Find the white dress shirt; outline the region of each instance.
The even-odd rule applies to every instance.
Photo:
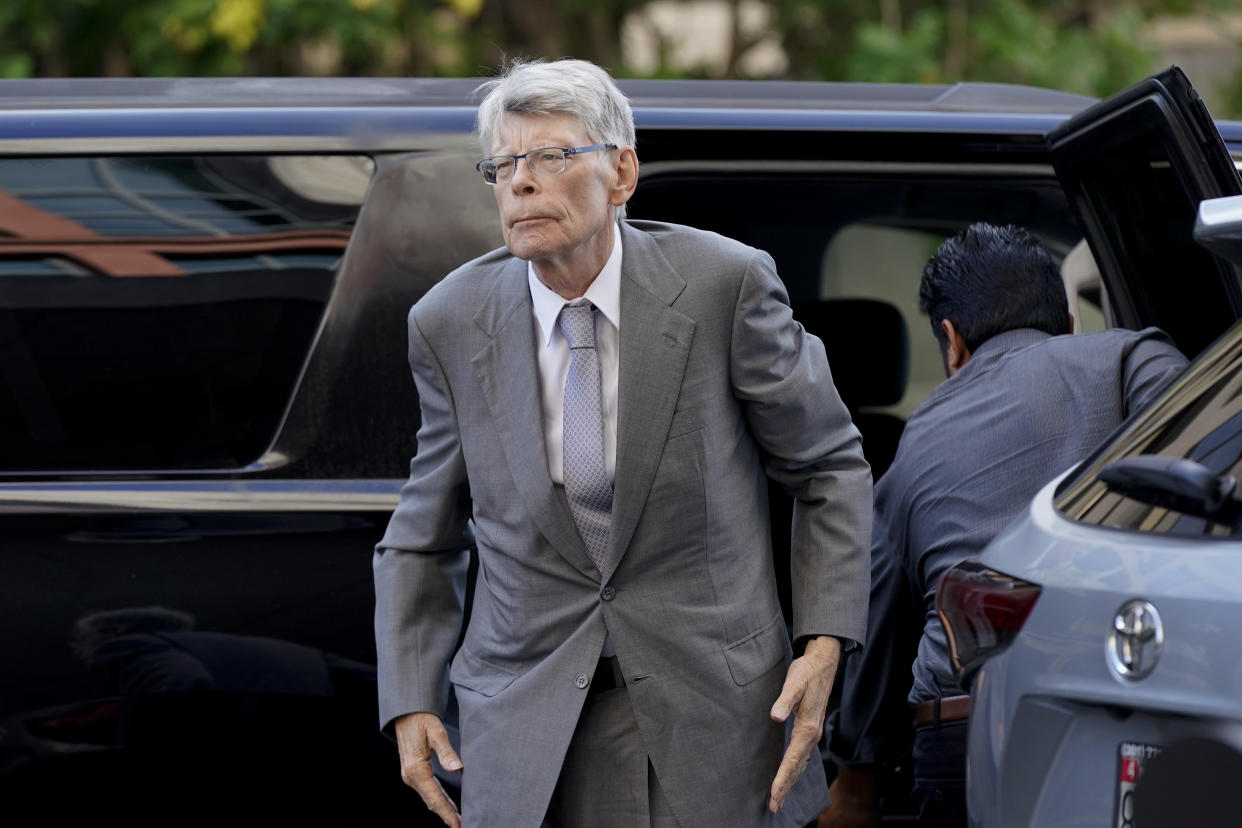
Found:
[[[542,389],[543,413],[549,473],[554,484],[563,485],[563,408],[564,388],[571,359],[570,349],[557,324],[557,318],[566,300],[538,280],[532,265],[528,263],[528,280],[537,330],[538,365]],[[615,476],[616,454],[621,268],[622,247],[620,234],[614,222],[611,255],[582,298],[568,304],[578,304],[587,300],[598,309],[595,319],[596,346],[601,368],[601,410],[604,423],[605,459],[610,484]]]

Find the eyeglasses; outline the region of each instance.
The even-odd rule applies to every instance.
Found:
[[[565,171],[567,164],[567,158],[578,154],[618,148],[616,144],[606,143],[575,148],[555,147],[539,148],[520,155],[497,155],[486,158],[476,164],[476,168],[488,185],[506,182],[514,176],[518,160],[525,158],[530,171],[537,175],[556,175]]]

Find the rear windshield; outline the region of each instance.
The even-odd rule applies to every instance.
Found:
[[[1139,455],[1153,455],[1192,460],[1219,476],[1242,476],[1242,326],[1238,326],[1213,345],[1197,360],[1166,394],[1093,455],[1058,487],[1055,506],[1067,518],[1085,523],[1109,527],[1184,536],[1229,536],[1238,534],[1238,523],[1229,516],[1237,510],[1225,508],[1214,518],[1168,506],[1159,506],[1113,491],[1099,479],[1101,471],[1118,460]]]

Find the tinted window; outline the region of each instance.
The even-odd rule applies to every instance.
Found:
[[[236,468],[257,460],[271,442],[316,331],[369,180],[371,162],[366,158],[224,156],[0,159],[0,435],[0,471]]]
[[[1077,191],[1076,198],[1103,246],[1095,251],[1100,263],[1123,280],[1110,286],[1119,292],[1122,306],[1128,310],[1121,320],[1133,327],[1154,325],[1166,331],[1184,353],[1194,356],[1226,330],[1236,318],[1236,302],[1229,287],[1236,282],[1231,269],[1193,241],[1192,233],[1199,202],[1187,193],[1194,176],[1176,157],[1170,137],[1149,127],[1151,122],[1132,110],[1118,117],[1113,131],[1093,139],[1080,155],[1064,165],[1067,180]]]
[[[1172,391],[1146,411],[1115,440],[1104,446],[1058,489],[1056,505],[1069,519],[1110,527],[1182,535],[1228,535],[1236,532],[1230,526],[1170,508],[1152,505],[1109,490],[1098,478],[1100,471],[1115,460],[1147,454],[1194,460],[1218,475],[1242,476],[1242,336],[1236,331],[1209,350],[1174,386]]]

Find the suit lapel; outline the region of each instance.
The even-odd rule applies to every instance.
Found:
[[[532,309],[526,278],[526,262],[514,258],[509,263],[475,317],[475,323],[493,338],[473,359],[472,364],[497,429],[518,495],[522,498],[535,524],[561,555],[578,570],[594,578],[595,570],[574,523],[563,495],[558,494],[549,476]]]
[[[695,326],[693,320],[670,306],[685,288],[685,282],[673,269],[649,235],[622,223],[623,245],[620,334],[617,453],[609,557],[603,576],[605,582],[610,578],[631,539],[646,502],[662,454],[681,386]]]

